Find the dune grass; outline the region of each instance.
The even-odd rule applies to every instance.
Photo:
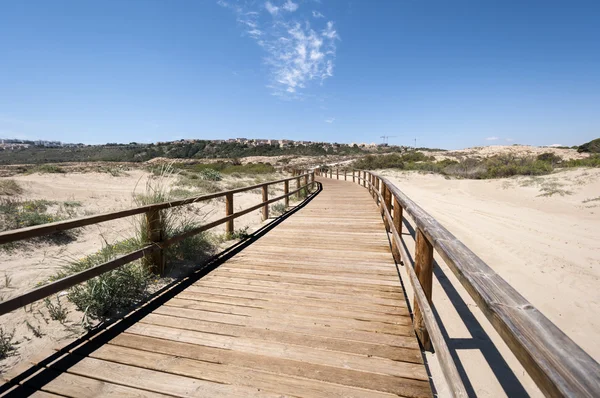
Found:
[[[367,156],[353,163],[355,168],[368,170],[392,168],[393,169],[422,171],[436,173],[451,177],[471,179],[489,179],[510,177],[519,175],[526,176],[532,176],[547,175],[560,168],[585,167],[600,167],[600,155],[593,155],[584,159],[565,160],[552,153],[544,153],[534,157],[521,157],[509,154],[492,156],[487,158],[465,158],[457,160],[448,159],[437,161],[419,152],[411,152],[401,155],[396,154],[380,156]]]
[[[140,303],[152,292],[154,284],[162,284],[161,277],[149,273],[147,263],[142,259],[125,265],[75,286],[69,289],[67,297],[83,315],[82,324],[89,327],[96,321],[105,321],[116,318]],[[130,238],[111,243],[105,241],[102,248],[98,252],[68,262],[50,280],[56,280],[99,265],[148,245],[147,223],[145,216],[138,216],[134,222],[134,235]],[[164,249],[164,256],[166,260],[167,275],[177,276],[187,269],[195,267],[214,252],[214,246],[208,233],[198,233]],[[190,205],[176,207],[161,211],[159,223],[166,239],[198,227],[205,216],[202,210]],[[169,165],[163,167],[159,175],[148,178],[143,194],[134,195],[134,201],[137,206],[171,201],[173,197],[170,182],[177,178],[177,172]]]
[[[11,196],[21,195],[24,191],[22,187],[15,181],[11,179],[0,179],[0,195]]]

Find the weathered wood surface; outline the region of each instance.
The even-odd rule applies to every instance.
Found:
[[[54,374],[39,388],[43,393],[74,397],[111,395],[136,396],[278,397],[285,396],[320,397],[430,397],[432,393],[379,210],[366,189],[343,180],[317,179],[325,185],[323,191],[304,207],[244,250],[103,345],[66,366],[60,361],[48,366]]]

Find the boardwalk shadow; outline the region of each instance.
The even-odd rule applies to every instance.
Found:
[[[476,397],[476,393],[469,379],[463,364],[458,355],[457,350],[476,350],[480,352],[490,367],[506,395],[510,397],[529,397],[528,393],[500,353],[494,343],[458,292],[438,263],[434,261],[434,274],[471,335],[471,338],[450,338],[435,305],[432,305],[432,310],[446,342],[453,360],[460,375],[466,390],[470,397]],[[415,230],[405,218],[404,225],[405,229],[412,238],[416,238]],[[402,243],[408,256],[411,256],[404,238],[402,236]],[[411,257],[407,260],[414,264],[414,259]]]
[[[322,191],[322,185],[317,182],[317,188],[314,193],[292,209],[261,228],[234,245],[212,257],[189,275],[164,287],[154,294],[143,304],[129,313],[109,324],[101,325],[90,331],[85,335],[16,376],[0,387],[0,395],[4,397],[23,397],[30,396],[73,366],[162,305],[211,272],[265,235],[286,219],[307,205],[317,195]]]

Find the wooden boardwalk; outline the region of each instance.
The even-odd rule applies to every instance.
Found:
[[[424,397],[432,395],[428,378],[380,213],[367,190],[350,182],[322,179],[323,190],[307,204],[248,247],[147,314],[106,339],[91,339],[54,362],[47,361],[38,365],[38,376],[33,375],[10,392],[18,395],[29,393],[50,396],[88,397],[111,395],[145,397],[173,396],[182,397],[272,397],[291,396],[314,397]]]

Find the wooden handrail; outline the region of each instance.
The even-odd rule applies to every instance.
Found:
[[[600,396],[600,365],[484,262],[431,216],[409,198],[387,179],[371,172],[363,171],[363,176],[369,190],[375,191],[376,181],[380,181],[393,196],[397,205],[410,215],[417,226],[417,230],[444,260],[515,355],[543,393],[548,396],[576,396],[595,397]],[[423,282],[409,265],[408,270],[411,282],[415,282],[415,300],[421,308],[427,330],[438,352],[440,343],[436,344],[437,333],[428,316],[427,298],[422,296]],[[396,229],[399,220],[394,220],[390,215],[390,210],[386,204],[383,216],[388,219],[397,249],[401,251],[403,260],[409,258],[401,242],[399,233]],[[375,197],[383,201],[383,197],[377,190]],[[358,185],[361,180],[359,171]],[[441,362],[443,369],[445,364]]]
[[[297,176],[288,178],[220,192],[173,201],[147,205],[129,209],[74,219],[35,226],[0,232],[0,244],[9,243],[30,238],[39,237],[60,231],[63,231],[86,226],[144,213],[154,210],[160,210],[204,201],[251,190],[261,188],[265,185],[271,185],[297,179]]]
[[[267,209],[269,204],[282,200],[286,200],[286,206],[291,195],[298,194],[303,190],[315,185],[314,172],[308,172],[304,174],[294,171],[297,176],[289,178],[187,199],[139,207],[131,209],[56,223],[10,231],[0,234],[0,243],[12,242],[29,238],[43,236],[52,232],[61,231],[134,215],[146,213],[149,229],[152,229],[151,220],[155,218],[157,212],[174,207],[208,200],[224,196],[226,197],[226,216],[178,235],[166,239],[162,236],[162,232],[149,234],[150,244],[137,250],[83,271],[66,277],[7,300],[0,303],[0,316],[52,295],[123,265],[142,258],[146,259],[155,272],[163,272],[161,265],[154,262],[158,261],[163,262],[163,249],[180,241],[226,222],[226,232],[232,233],[233,229],[233,220],[260,208]],[[258,204],[237,212],[233,213],[233,194],[258,188],[263,188],[262,202]],[[285,184],[284,194],[270,199],[265,194],[266,187],[282,182]],[[297,180],[298,188],[290,192],[287,188],[290,180]],[[300,177],[304,177],[305,185],[300,185]],[[263,220],[268,213],[263,210]]]

